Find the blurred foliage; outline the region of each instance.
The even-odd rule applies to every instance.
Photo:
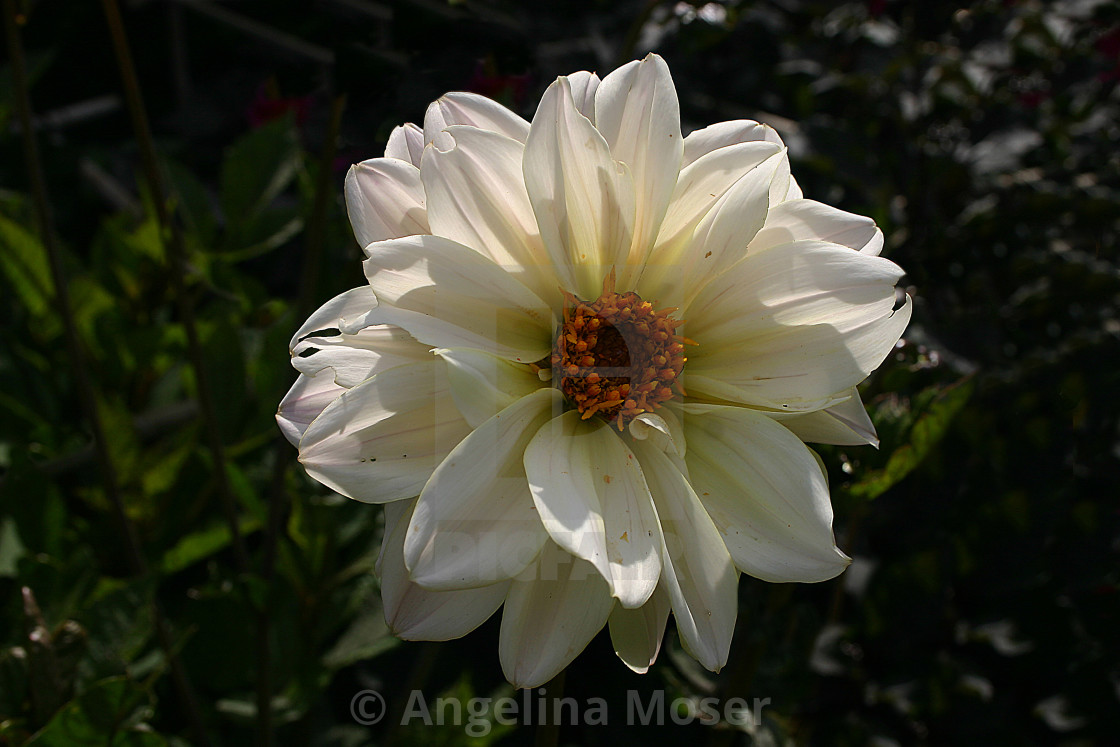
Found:
[[[717,676],[699,669],[669,632],[659,664],[644,678],[627,672],[601,635],[567,672],[567,696],[604,699],[614,717],[606,726],[564,727],[561,738],[588,745],[637,740],[664,745],[683,736],[719,744],[1112,744],[1120,727],[1120,597],[1118,583],[1120,452],[1120,6],[1098,0],[933,2],[795,0],[700,2],[625,0],[535,5],[503,0],[296,3],[290,1],[229,4],[258,26],[236,26],[180,3],[130,3],[126,17],[189,261],[186,287],[195,302],[206,372],[217,388],[219,430],[252,569],[238,572],[199,413],[196,384],[151,196],[135,179],[138,164],[98,4],[27,3],[25,37],[57,233],[63,244],[77,324],[125,504],[150,570],[136,578],[89,440],[43,248],[33,226],[7,65],[0,74],[0,605],[0,744],[184,744],[190,739],[187,717],[155,630],[161,613],[216,744],[251,741],[261,678],[268,689],[278,744],[528,744],[534,730],[496,724],[484,735],[424,724],[362,726],[351,716],[350,699],[364,688],[381,691],[399,715],[411,690],[457,699],[512,696],[497,667],[497,621],[447,644],[401,644],[385,630],[374,573],[381,512],[334,496],[302,475],[272,422],[276,404],[293,380],[285,345],[305,313],[297,298],[325,299],[361,280],[340,194],[346,164],[378,154],[392,125],[421,118],[426,104],[448,89],[477,89],[531,116],[537,96],[555,75],[582,69],[605,71],[652,48],[667,58],[679,88],[686,129],[744,116],[769,122],[784,136],[806,195],[877,219],[915,300],[914,321],[892,359],[863,387],[882,446],[820,448],[832,480],[839,543],[856,561],[837,582],[803,587],[742,580],[740,622],[728,667]],[[629,689],[642,698],[769,697],[759,724],[624,728]],[[330,100],[344,92],[348,102],[335,161],[322,163]],[[313,221],[319,170],[329,168],[327,214]],[[314,244],[324,247],[318,274],[304,266]],[[262,669],[260,639],[273,653]]]

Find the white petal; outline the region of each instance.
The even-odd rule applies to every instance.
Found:
[[[376,158],[353,165],[348,172],[345,181],[345,191],[347,210],[357,241],[363,248],[372,242],[429,232],[425,197],[419,171],[415,166],[396,158]]]
[[[525,447],[540,428],[560,410],[563,401],[558,390],[545,389],[521,399],[483,423],[453,449],[430,477],[417,503],[405,544],[405,561],[413,580],[426,588],[447,589],[479,587],[515,576],[534,560],[548,537],[534,506],[523,466]]]
[[[527,140],[524,161],[525,182],[543,241],[563,287],[583,298],[595,299],[600,293],[604,278],[613,266],[623,267],[631,243],[634,214],[633,181],[626,167],[612,160],[609,147],[597,129],[576,108],[568,80],[561,77],[547,89],[538,108]]]
[[[752,120],[736,120],[717,123],[690,133],[684,140],[683,165],[687,165],[716,150],[741,143],[762,141],[774,143],[779,147],[785,146],[779,135],[773,128]]]
[[[331,299],[314,312],[293,336],[289,344],[290,350],[294,353],[299,341],[315,332],[340,329],[343,317],[354,317],[362,315],[377,306],[377,302],[368,284],[345,292]]]
[[[738,569],[764,580],[778,582],[814,582],[830,579],[842,572],[850,561],[835,545],[832,529],[833,515],[825,476],[808,448],[795,435],[762,414],[743,407],[687,405],[685,425],[690,445],[688,458],[692,485],[722,537]]]
[[[762,251],[780,245],[799,240],[813,239],[843,245],[867,254],[877,255],[882,246],[882,234],[871,219],[843,211],[815,201],[800,199],[781,203],[770,208],[765,224],[748,247],[750,252]]]
[[[297,446],[308,426],[332,401],[346,390],[334,382],[334,378],[329,372],[320,376],[300,375],[281,402],[276,416],[277,422],[284,436],[292,445]]]
[[[694,239],[697,227],[722,199],[725,205],[728,192],[741,183],[746,187],[758,184],[759,168],[781,153],[780,147],[770,142],[749,142],[725,148],[701,158],[682,171],[654,249],[650,255],[638,286],[639,293],[646,299],[655,299],[665,305],[682,305],[697,281],[689,278],[704,252],[696,246]]]
[[[381,581],[381,593],[386,621],[393,634],[407,640],[450,640],[466,635],[488,619],[505,600],[510,585],[508,581],[474,589],[451,591],[428,591],[410,580],[404,563],[403,548],[406,532],[412,513],[412,501],[400,501],[386,505],[386,527],[378,569]]]
[[[551,542],[546,542],[538,562],[524,574],[527,578],[513,580],[503,611],[500,631],[499,652],[503,671],[507,679],[517,688],[532,688],[546,683],[571,663],[602,628],[614,604],[606,583],[590,564],[572,556]]]
[[[309,427],[300,443],[300,460],[311,477],[344,495],[364,502],[381,503],[417,496],[437,465],[470,432],[470,426],[460,416],[451,397],[444,363],[438,359],[428,362],[399,366],[378,374],[336,398]]]
[[[478,253],[445,238],[434,236],[415,236],[370,246],[370,258],[364,264],[366,276],[380,304],[411,313],[394,320],[420,341],[439,347],[472,347],[526,363],[539,360],[551,352],[551,310],[539,297],[495,264]]]
[[[688,308],[686,335],[703,343],[689,351],[688,392],[775,409],[815,409],[837,403],[833,393],[846,391],[864,379],[889,354],[910,319],[910,302],[894,311],[895,285],[903,271],[887,260],[862,254],[834,244],[801,240],[749,256],[707,285]],[[811,408],[799,406],[814,402]]]
[[[781,423],[805,442],[841,445],[863,445],[867,444],[878,447],[879,443],[874,427],[860,398],[857,390],[852,388],[848,399],[840,403],[819,411],[803,414],[780,412],[766,412],[765,414]]]
[[[671,605],[668,594],[660,585],[646,604],[636,609],[628,609],[618,605],[613,609],[608,620],[611,639],[616,653],[623,662],[633,671],[643,675],[655,661],[660,649]]]
[[[385,158],[395,158],[408,162],[414,166],[419,167],[425,144],[423,130],[413,123],[406,123],[405,125],[394,127],[389,136],[385,152]]]
[[[472,427],[476,427],[494,415],[523,397],[546,386],[527,365],[512,362],[481,351],[465,348],[441,348],[433,351],[447,362],[452,395],[460,412]]]
[[[557,283],[541,240],[524,182],[522,159],[525,145],[504,135],[471,127],[455,126],[445,131],[451,146],[444,150],[440,144],[428,148],[421,167],[421,175],[427,196],[432,233],[445,237],[476,250],[522,281],[539,295],[556,293]]]
[[[726,663],[738,609],[738,573],[719,532],[690,484],[664,453],[643,443],[635,444],[635,452],[640,460],[655,502],[662,528],[664,556],[662,582],[670,597],[678,631],[686,650],[708,669],[718,671]]]
[[[595,124],[595,97],[596,91],[601,81],[595,73],[580,71],[567,76],[571,90],[574,103],[578,111]]]
[[[654,242],[674,189],[681,166],[683,144],[677,95],[668,67],[661,57],[651,54],[640,62],[632,62],[617,69],[605,77],[595,93],[595,125],[610,147],[610,157],[628,165],[635,187],[635,213],[632,245],[628,262],[633,272],[640,270]],[[621,287],[630,286],[630,277],[619,267]]]
[[[453,92],[444,95],[428,107],[424,120],[424,137],[426,143],[431,143],[440,132],[453,125],[469,125],[505,135],[524,143],[529,131],[529,123],[505,107],[490,99],[477,94],[462,92]]]
[[[699,222],[695,230],[689,251],[678,268],[679,281],[684,288],[699,290],[706,279],[717,276],[744,257],[748,245],[766,220],[772,185],[781,164],[786,163],[784,152],[780,152],[747,173],[726,191]],[[685,295],[686,302],[692,299]]]
[[[661,407],[656,413],[644,413],[634,418],[628,427],[630,435],[637,440],[648,440],[663,451],[672,451],[679,456],[684,457],[686,449],[686,442],[682,425],[675,408],[670,405]]]
[[[540,518],[552,539],[567,551],[592,563],[609,583],[612,595],[628,608],[638,607],[646,602],[656,586],[660,569],[659,547],[660,533],[656,513],[638,462],[626,444],[604,422],[582,421],[577,411],[569,411],[541,428],[525,451],[526,472]]]
[[[335,382],[340,386],[348,388],[355,386],[375,374],[396,366],[430,359],[430,346],[419,343],[406,332],[398,327],[387,325],[376,325],[364,328],[353,334],[341,334],[329,336],[312,336],[303,338],[292,350],[292,363],[297,370],[308,375],[315,375],[327,367],[333,370]]]

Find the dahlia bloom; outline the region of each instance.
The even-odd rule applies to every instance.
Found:
[[[366,283],[327,302],[294,334],[291,359],[300,376],[280,406],[278,420],[310,477],[352,499],[385,505],[385,536],[378,565],[387,622],[402,638],[445,640],[465,635],[502,607],[499,657],[507,678],[520,688],[540,685],[565,668],[606,623],[619,658],[639,672],[655,660],[670,610],[685,649],[711,671],[725,665],[736,618],[739,573],[775,582],[817,582],[835,577],[850,561],[835,545],[825,471],[805,443],[874,444],[876,435],[854,387],[886,358],[910,320],[910,300],[895,304],[901,268],[878,255],[884,241],[873,221],[801,197],[781,139],[768,127],[748,120],[719,123],[682,137],[677,96],[665,61],[652,54],[601,79],[587,71],[559,78],[547,89],[531,123],[480,95],[451,92],[428,107],[423,128],[409,123],[392,131],[384,157],[356,164],[346,179],[346,202],[356,236],[364,250]]]

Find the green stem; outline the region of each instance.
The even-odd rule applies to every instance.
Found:
[[[85,362],[86,356],[74,321],[68,283],[60,250],[55,241],[46,182],[33,127],[24,53],[18,27],[25,19],[17,10],[15,0],[4,0],[4,20],[11,65],[16,108],[20,119],[26,163],[38,231],[47,256],[56,297],[56,309],[62,321],[68,355],[84,413],[93,438],[93,448],[104,488],[120,527],[130,564],[135,575],[142,577],[148,575],[148,568],[135,527],[127,515],[116,469],[108,449],[104,426],[98,409],[96,393]],[[180,660],[175,652],[172,637],[160,605],[153,599],[153,621],[159,644],[166,658],[194,741],[202,746],[209,744],[192,687]]]
[[[559,723],[557,719],[549,718],[536,727],[534,743],[535,747],[557,747],[559,740]],[[564,696],[566,670],[561,670],[545,687],[547,697],[556,702]]]
[[[249,570],[248,556],[239,526],[236,507],[229,480],[225,450],[220,434],[211,387],[205,368],[202,346],[199,338],[193,302],[185,284],[184,277],[187,266],[187,252],[180,225],[168,213],[168,203],[135,69],[117,0],[103,0],[103,6],[121,74],[125,95],[140,153],[143,169],[152,197],[170,265],[170,281],[187,338],[188,356],[195,377],[197,392],[207,443],[213,462],[218,495],[231,535],[236,567],[242,574]]]

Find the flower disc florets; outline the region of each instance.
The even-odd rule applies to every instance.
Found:
[[[674,332],[684,321],[671,318],[672,308],[655,311],[652,304],[633,292],[615,293],[613,271],[604,282],[603,293],[593,301],[582,301],[566,291],[562,322],[550,361],[554,377],[560,389],[586,420],[596,414],[621,430],[637,415],[653,411],[680,392],[678,380],[686,360],[683,354],[685,339]]]

